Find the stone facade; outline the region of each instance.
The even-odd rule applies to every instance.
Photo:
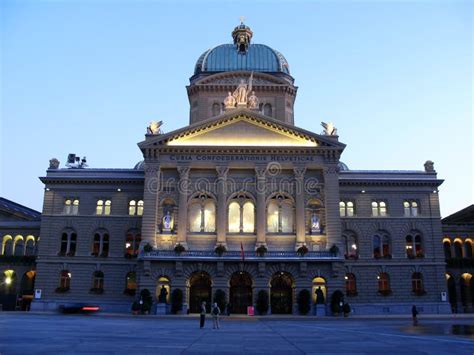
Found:
[[[298,313],[301,291],[308,290],[311,296],[311,314],[316,314],[316,303],[320,304],[318,314],[331,314],[333,300],[348,302],[356,314],[407,313],[415,303],[423,313],[450,313],[449,304],[441,298],[446,291],[445,266],[437,189],[441,183],[431,163],[421,171],[352,171],[339,161],[345,147],[334,130],[319,134],[294,126],[293,107],[297,91],[287,63],[279,52],[250,43],[250,36],[244,42],[236,45],[237,55],[226,48],[214,53],[206,52],[199,59],[187,90],[190,104],[190,125],[166,134],[149,130],[139,146],[145,160],[132,169],[59,168],[55,163],[41,179],[45,187],[36,287],[42,290],[42,298],[34,301],[31,308],[39,310],[52,309],[67,302],[88,302],[99,304],[105,311],[127,311],[143,290],[150,290],[155,303],[163,285],[167,291],[167,303],[171,302],[170,294],[179,289],[184,293],[183,311],[197,312],[201,301],[211,302],[217,290],[222,290],[231,313],[245,313],[248,306],[259,306],[263,297],[269,303],[268,313]],[[260,101],[260,105],[252,108],[244,102],[230,108],[223,105],[224,98],[244,82]],[[252,51],[269,55],[259,61],[249,56]],[[242,24],[233,31],[251,35],[249,28]]]

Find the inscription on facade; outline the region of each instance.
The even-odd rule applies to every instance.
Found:
[[[270,155],[266,156],[262,155],[204,155],[197,154],[199,155],[169,155],[169,159],[172,161],[222,161],[230,162],[231,161],[239,161],[262,162],[311,162],[316,160],[315,156],[307,155],[294,156],[284,155]]]

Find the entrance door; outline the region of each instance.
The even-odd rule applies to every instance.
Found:
[[[292,281],[290,276],[286,273],[280,273],[273,276],[271,283],[271,310],[272,314],[292,314]]]
[[[247,314],[247,307],[252,305],[252,281],[250,275],[247,273],[234,273],[231,278],[230,283],[230,296],[231,312],[238,314]]]
[[[201,303],[205,300],[208,309],[210,309],[211,301],[211,295],[212,289],[211,284],[211,280],[210,276],[206,273],[198,273],[191,276],[190,281],[190,294],[189,298],[190,304],[190,313],[200,313],[201,309]]]

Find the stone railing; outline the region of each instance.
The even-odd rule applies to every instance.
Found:
[[[172,250],[154,250],[150,252],[142,252],[139,257],[143,259],[151,260],[186,259],[213,260],[234,260],[238,261],[242,260],[242,255],[241,251],[227,251],[219,255],[213,251],[197,251],[189,250],[178,253]],[[254,251],[244,251],[244,256],[245,260],[254,261],[261,261],[278,260],[282,261],[287,260],[333,260],[341,258],[335,254],[328,251],[311,251],[304,254],[300,254],[295,251],[269,251],[260,256]]]

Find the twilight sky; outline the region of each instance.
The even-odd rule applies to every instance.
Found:
[[[44,175],[50,158],[57,157],[63,165],[69,152],[87,156],[90,167],[131,167],[142,158],[136,143],[144,138],[145,128],[150,120],[163,120],[166,133],[188,124],[188,102],[185,88],[193,71],[195,62],[203,51],[218,44],[231,42],[230,33],[243,15],[254,33],[253,43],[264,43],[282,52],[288,60],[295,83],[299,88],[295,106],[295,125],[320,133],[320,121],[332,121],[338,129],[341,141],[348,145],[341,159],[352,169],[418,170],[428,158],[433,160],[439,177],[446,180],[440,188],[442,215],[446,216],[473,203],[473,172],[472,65],[473,5],[471,1],[359,1],[276,2],[264,1],[207,2],[123,1],[100,0],[78,1],[4,1],[0,5],[1,76],[0,111],[0,195],[41,211],[43,187],[37,176]]]

